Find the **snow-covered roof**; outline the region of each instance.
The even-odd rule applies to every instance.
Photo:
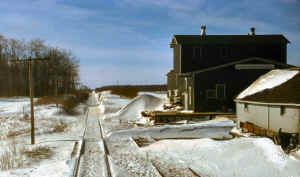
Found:
[[[236,101],[249,101],[256,102],[271,103],[294,104],[300,104],[300,70],[299,66],[294,68],[284,69],[276,69],[269,72],[261,76],[246,89],[237,96]]]

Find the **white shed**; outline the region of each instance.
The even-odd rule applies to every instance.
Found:
[[[246,123],[250,123],[256,126],[266,130],[278,133],[280,127],[283,133],[300,134],[300,68],[296,68],[282,69],[273,70],[261,76],[246,89],[239,94],[235,100],[236,104],[236,112],[238,118],[242,124]]]

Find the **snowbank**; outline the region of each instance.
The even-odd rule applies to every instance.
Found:
[[[166,164],[175,163],[184,167],[182,168],[190,168],[197,172],[200,176],[205,177],[209,176],[218,177],[230,177],[234,176],[253,177],[261,176],[264,177],[300,176],[300,160],[296,160],[285,154],[279,146],[275,145],[270,139],[264,138],[238,138],[228,141],[216,141],[209,139],[181,140],[163,140],[142,148],[143,151],[154,160],[158,158]]]
[[[171,125],[166,126],[154,127],[138,127],[127,130],[122,130],[113,132],[107,135],[111,140],[116,140],[124,138],[126,139],[130,137],[137,138],[142,138],[140,137],[147,138],[229,138],[233,137],[229,134],[230,130],[236,125],[230,120],[214,120],[196,124],[177,125],[169,126]]]
[[[167,98],[167,94],[166,93],[154,92],[138,92],[138,95],[145,95],[145,94],[154,96],[162,99],[166,99]]]
[[[100,94],[99,103],[100,104],[99,107],[102,114],[108,114],[115,113],[121,109],[121,108],[125,106],[131,101],[130,99],[120,98],[120,96],[116,95],[110,93],[110,91],[105,91],[98,93]]]
[[[154,110],[163,110],[163,106],[164,100],[154,96],[150,95],[140,95],[133,99],[131,102],[116,113],[110,116],[105,117],[105,119],[112,119],[124,121],[135,121],[141,118],[141,112],[147,110],[149,111]]]

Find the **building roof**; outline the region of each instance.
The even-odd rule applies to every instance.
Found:
[[[286,44],[291,42],[281,34],[274,34],[272,35],[207,35],[203,36],[199,35],[174,35],[174,37],[172,41],[172,43],[183,44],[239,44],[246,43],[244,44],[255,43],[263,43],[263,44],[267,43],[271,43],[273,44],[275,43]]]
[[[293,67],[295,68],[283,69],[276,69],[269,72],[261,76],[246,89],[240,93],[237,97],[235,101],[238,102],[262,103],[272,105],[293,105],[300,106],[300,67]]]

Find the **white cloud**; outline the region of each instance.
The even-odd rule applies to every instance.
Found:
[[[178,10],[189,11],[193,10],[206,3],[208,1],[206,0],[184,0],[186,1],[180,0],[114,0],[115,3],[122,6],[126,6],[141,7],[153,7],[166,8],[168,9],[177,11]]]

